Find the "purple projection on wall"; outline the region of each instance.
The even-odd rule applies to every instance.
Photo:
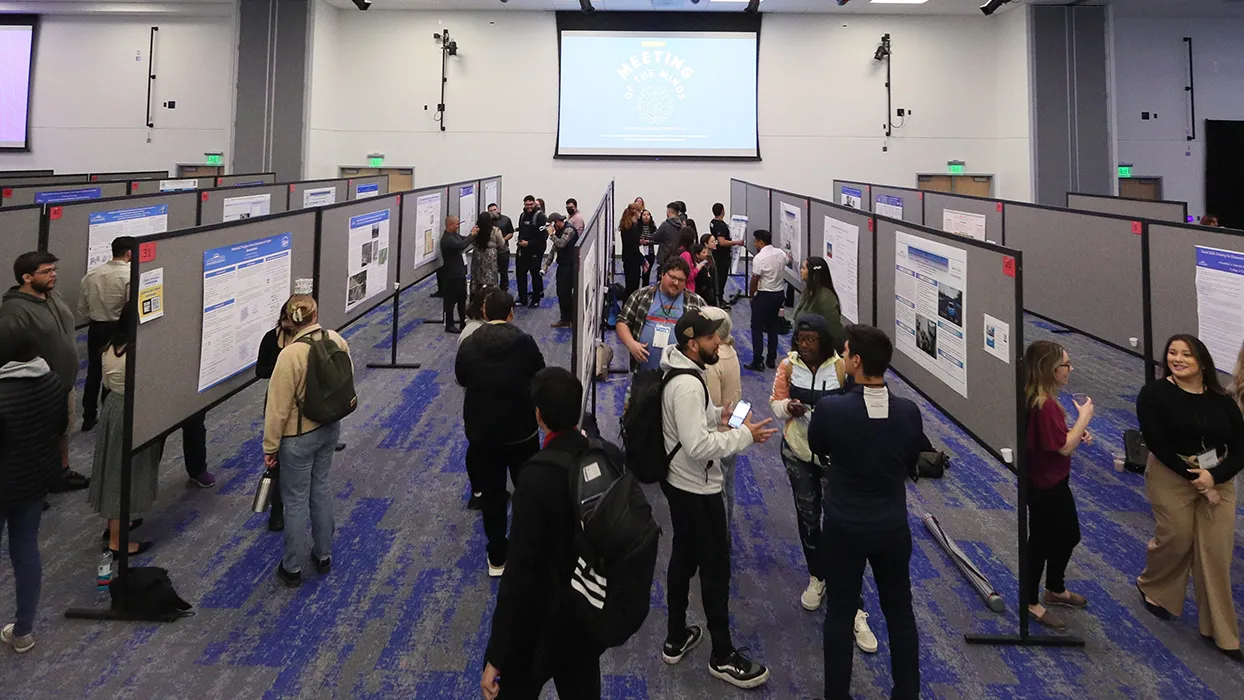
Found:
[[[26,25],[0,25],[0,149],[24,149],[27,145],[27,130],[33,27]]]

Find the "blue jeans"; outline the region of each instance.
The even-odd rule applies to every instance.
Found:
[[[40,497],[32,500],[0,507],[0,536],[7,521],[9,529],[9,552],[14,571],[16,595],[16,615],[14,636],[26,636],[32,632],[41,586],[41,560],[38,548],[38,531],[45,498]]]
[[[283,566],[287,572],[296,573],[301,571],[302,558],[307,550],[305,525],[309,517],[311,521],[312,541],[311,554],[319,561],[331,556],[331,543],[335,527],[329,476],[333,455],[340,433],[340,423],[333,423],[299,436],[283,437],[279,447],[280,487],[285,516]]]

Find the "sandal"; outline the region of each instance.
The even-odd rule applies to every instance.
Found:
[[[1159,605],[1150,602],[1138,583],[1137,582],[1136,587],[1142,598],[1142,603],[1147,611],[1156,617],[1163,620],[1170,620],[1174,618],[1173,614]]]
[[[1078,594],[1068,591],[1061,594],[1056,594],[1047,590],[1044,597],[1044,603],[1047,607],[1053,605],[1074,608],[1085,608],[1089,602],[1084,597]]]
[[[1031,618],[1041,625],[1054,630],[1065,630],[1067,626],[1066,622],[1061,619],[1057,614],[1047,608],[1044,614],[1039,616],[1034,613],[1030,610],[1029,613]]]

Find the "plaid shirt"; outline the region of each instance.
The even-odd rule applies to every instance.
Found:
[[[617,321],[626,323],[635,339],[639,339],[650,308],[659,287],[659,283],[635,291],[627,299]],[[684,313],[695,310],[699,310],[707,305],[703,298],[690,291],[683,292]]]

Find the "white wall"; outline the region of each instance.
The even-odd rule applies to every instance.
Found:
[[[1204,214],[1204,119],[1244,119],[1244,19],[1230,18],[1197,19],[1116,17],[1113,22],[1118,148],[1118,161],[1133,164],[1134,175],[1162,176],[1165,199],[1189,202],[1189,214]],[[1185,140],[1190,124],[1187,96],[1187,49],[1183,36],[1193,37],[1196,90],[1197,141]],[[1141,111],[1157,112],[1158,119],[1142,120]]]
[[[995,35],[997,50],[993,57],[996,62],[995,71],[996,128],[995,195],[1001,198],[1022,201],[1032,201],[1033,178],[1031,125],[1032,97],[1030,74],[1030,5],[1011,6],[1005,13],[996,14]]]
[[[233,21],[231,17],[103,16],[84,15],[70,16],[45,15],[41,18],[34,66],[29,153],[0,154],[0,169],[49,168],[62,172],[174,169],[176,162],[202,162],[204,152],[230,150],[234,73],[236,54]],[[155,127],[147,144],[146,109],[149,27],[160,26],[156,42],[155,85],[152,98]],[[176,100],[175,110],[158,106],[167,100]]]
[[[524,194],[533,193],[560,209],[565,198],[574,195],[589,212],[610,177],[617,176],[620,201],[643,195],[656,214],[672,198],[687,201],[692,218],[708,219],[713,201],[728,201],[731,176],[828,199],[832,178],[854,178],[914,187],[916,171],[944,172],[948,159],[965,160],[970,171],[998,172],[998,193],[1028,200],[1030,184],[1026,121],[1028,93],[1000,75],[993,54],[1027,27],[1026,20],[993,21],[982,17],[898,17],[806,15],[765,15],[761,38],[759,90],[761,163],[554,161],[558,97],[558,61],[555,19],[551,13],[459,12],[373,12],[337,12],[336,34],[335,69],[327,68],[333,99],[312,98],[307,177],[333,176],[336,164],[357,163],[371,151],[385,152],[388,163],[417,165],[417,184],[432,184],[500,172],[505,178],[504,209],[516,211]],[[885,113],[884,66],[871,58],[883,32],[893,37],[895,105],[914,112],[882,153]],[[440,95],[440,47],[431,34],[448,27],[461,53],[450,61],[445,134],[431,118]],[[332,9],[317,14],[315,65],[320,70],[321,42],[332,39],[319,20]],[[1004,105],[1006,146],[1000,147],[998,113]],[[1026,85],[1026,48],[1022,74],[1015,79]],[[1008,98],[999,100],[999,85],[1007,87]]]

